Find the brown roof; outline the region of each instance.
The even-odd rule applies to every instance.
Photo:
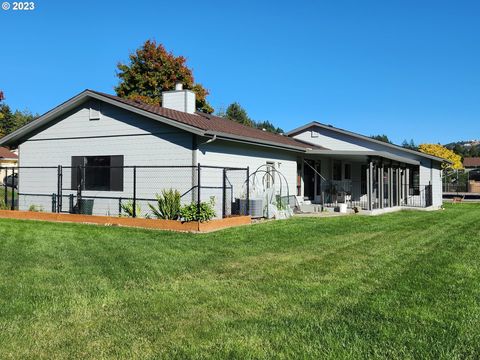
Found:
[[[480,167],[480,157],[466,157],[468,158],[464,158],[463,162],[463,166],[466,167]]]
[[[225,118],[198,112],[196,114],[192,114],[165,108],[157,105],[150,105],[140,102],[126,99],[104,93],[88,90],[92,92],[140,109],[178,122],[184,124],[206,131],[217,132],[251,139],[253,141],[263,141],[285,146],[296,147],[305,149],[309,148],[326,149],[299,141],[287,136],[276,134],[246,126]]]
[[[10,151],[6,148],[4,147],[0,147],[0,158],[9,159],[17,159],[18,157],[16,154]]]

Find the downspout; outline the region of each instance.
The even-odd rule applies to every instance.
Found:
[[[215,133],[212,138],[208,139],[206,142],[199,144],[201,145],[208,144],[212,143],[217,140],[217,136]]]
[[[195,191],[192,190],[195,189],[196,183],[197,169],[196,169],[198,162],[198,137],[196,134],[192,134],[192,164],[191,162],[192,170],[191,178],[192,184],[191,182],[192,196],[192,202],[195,202],[196,196]]]

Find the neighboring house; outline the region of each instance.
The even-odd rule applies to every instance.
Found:
[[[471,169],[480,169],[480,157],[466,157],[465,159],[464,157],[463,164],[464,168],[468,170]]]
[[[17,154],[4,147],[0,147],[0,185],[3,185],[3,182],[4,178],[12,173],[12,169],[17,167],[18,165],[18,158]]]
[[[480,157],[471,157],[463,159],[463,165],[465,169],[467,174],[468,174],[467,179],[468,182],[467,187],[469,193],[480,193]]]
[[[116,165],[109,174],[111,185],[87,193],[108,198],[130,198],[130,170],[121,166],[171,166],[192,166],[249,167],[251,172],[265,164],[274,167],[284,175],[291,194],[296,195],[298,204],[319,203],[329,207],[341,203],[370,210],[402,206],[414,206],[436,208],[442,205],[441,172],[441,158],[385,143],[351,132],[314,122],[282,135],[274,134],[242,125],[224,118],[195,112],[195,93],[179,88],[163,94],[163,107],[149,105],[90,90],[86,90],[60,105],[29,124],[0,140],[0,145],[18,146],[20,159],[19,195],[32,193],[53,194],[57,192],[56,171],[42,177],[23,167],[60,165],[73,168],[87,163]],[[168,176],[158,176],[154,179],[141,176],[136,180],[140,196],[151,197],[162,188],[172,187],[182,189],[194,186],[194,175],[179,171],[170,170]],[[206,176],[207,185],[213,188],[221,185],[221,177]],[[71,177],[73,186],[75,174],[63,174],[63,179]],[[96,181],[93,172],[86,181]],[[115,202],[108,206],[109,214],[115,207]],[[24,208],[29,204],[19,199]],[[238,187],[234,196],[240,196]]]

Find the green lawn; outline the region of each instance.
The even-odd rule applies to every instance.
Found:
[[[319,219],[305,218],[267,223],[202,235],[182,234],[122,228],[5,220],[0,220],[0,359],[75,358],[180,358],[352,358],[427,358],[434,359],[477,358],[480,353],[480,204],[448,205],[444,212],[404,212],[376,217],[351,216]]]

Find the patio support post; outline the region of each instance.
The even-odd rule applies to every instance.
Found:
[[[405,184],[406,192],[405,203],[408,204],[409,191],[410,187],[409,180],[410,182],[410,169],[408,166],[406,169],[406,176],[405,174],[406,180]]]
[[[392,173],[392,168],[390,164],[387,171],[388,183],[388,189],[387,187],[388,195],[388,207],[392,207],[393,205],[393,200],[392,185],[393,187],[392,180],[393,180]]]
[[[379,204],[379,208],[383,208],[384,206],[384,196],[383,192],[384,188],[383,183],[383,163],[380,163],[378,167],[378,192]]]
[[[368,210],[372,210],[372,202],[373,198],[372,194],[373,186],[373,163],[370,158],[367,170],[367,196],[368,206]]]
[[[391,179],[392,179],[391,184],[392,203],[391,205],[393,208],[396,204],[396,198],[395,183],[396,176],[395,169],[392,164]]]
[[[397,187],[396,192],[397,190],[396,205],[399,206],[400,206],[401,202],[400,197],[401,199],[401,171],[400,167],[397,167],[397,180],[396,185],[397,183]]]

